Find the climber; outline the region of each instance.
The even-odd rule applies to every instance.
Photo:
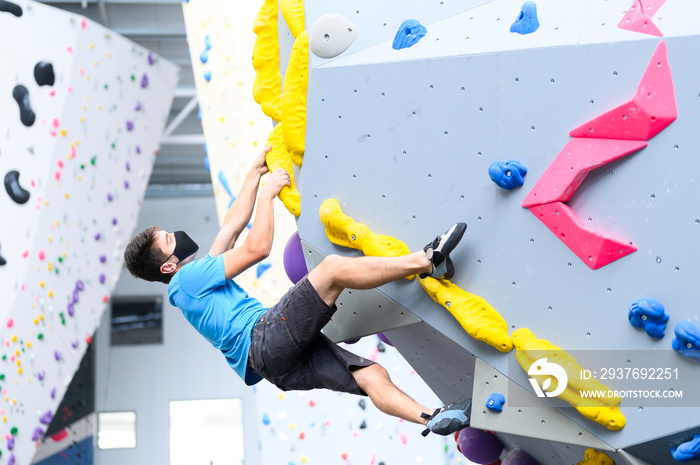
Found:
[[[199,246],[183,231],[169,232],[156,227],[144,229],[130,241],[124,253],[126,267],[135,277],[168,284],[169,302],[181,310],[185,317],[203,337],[223,353],[229,365],[250,386],[264,378],[283,390],[306,390],[322,388],[366,396],[383,412],[426,427],[424,435],[430,432],[448,435],[469,425],[471,399],[433,410],[420,405],[394,385],[385,369],[376,363],[348,352],[328,339],[321,331],[336,311],[335,301],[344,289],[371,289],[394,280],[416,274],[438,278],[450,278],[454,271],[449,255],[459,242],[466,229],[466,224],[458,223],[426,245],[423,250],[399,257],[358,257],[328,256],[285,294],[278,303],[268,309],[242,289],[233,278],[267,257],[272,247],[274,224],[273,199],[284,186],[290,185],[290,177],[283,168],[270,173],[257,196],[261,177],[268,173],[265,158],[269,145],[255,160],[244,181],[238,196],[227,212],[220,230],[206,256],[195,260]],[[240,247],[234,248],[237,239],[251,219],[257,201],[256,215],[250,231]]]

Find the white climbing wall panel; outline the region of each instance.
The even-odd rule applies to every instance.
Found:
[[[49,426],[40,422],[40,418],[57,407],[102,316],[122,268],[124,247],[132,233],[179,76],[177,67],[91,21],[35,2],[20,1],[21,17],[0,11],[0,29],[13,46],[4,46],[0,54],[5,65],[0,77],[1,134],[0,139],[0,173],[6,181],[0,196],[0,253],[7,263],[0,267],[0,319],[2,414],[0,450],[4,461],[14,455],[17,464],[29,464],[35,451],[35,441]],[[48,73],[34,77],[37,63],[51,64],[54,79],[52,83]],[[15,170],[19,175],[17,187],[7,175]],[[12,94],[20,91],[19,102]]]

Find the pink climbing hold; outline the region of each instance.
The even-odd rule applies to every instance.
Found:
[[[619,28],[636,32],[649,34],[659,37],[664,36],[653,21],[652,17],[666,0],[634,0],[632,5],[618,24]]]
[[[12,317],[9,317],[6,323],[7,328],[12,328],[14,324],[14,321]]]
[[[630,242],[622,242],[585,229],[569,206],[561,202],[552,202],[547,204],[532,206],[529,210],[541,221],[573,252],[592,269],[597,269],[623,257],[637,250],[637,247]]]
[[[558,201],[563,202],[568,201],[587,176],[590,171],[647,146],[647,142],[603,139],[571,139],[550,164],[522,202],[522,207],[526,208],[541,204]]]
[[[45,251],[43,249],[38,251],[38,258],[43,261],[45,259],[46,255]]]
[[[571,137],[637,140],[649,140],[673,122],[677,117],[677,108],[671,72],[667,59],[667,50],[665,42],[661,41],[657,47],[649,63],[632,99],[580,126],[570,132]]]

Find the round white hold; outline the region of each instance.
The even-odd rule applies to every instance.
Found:
[[[355,27],[348,19],[341,15],[337,14],[328,14],[319,18],[314,24],[309,34],[309,45],[312,52],[316,55],[322,58],[332,58],[341,54],[352,44],[357,35],[357,31]]]

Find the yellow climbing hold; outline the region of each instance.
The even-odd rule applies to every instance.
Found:
[[[305,30],[305,16],[303,2],[302,0],[279,0],[279,8],[292,35],[297,38],[301,32]]]
[[[364,224],[358,223],[350,217],[344,214],[338,200],[329,198],[322,203],[319,210],[319,216],[325,227],[326,235],[333,244],[360,250],[367,256],[398,256],[410,254],[408,246],[402,241],[390,236],[375,234]]]
[[[577,463],[576,465],[615,465],[615,462],[608,456],[604,453],[591,448],[588,448],[585,452],[583,461]]]
[[[513,344],[508,334],[508,325],[501,315],[487,302],[482,298],[467,292],[445,279],[436,279],[428,277],[419,281],[424,290],[438,303],[447,309],[455,318],[469,335],[494,347],[502,352],[508,352],[512,350]]]
[[[521,367],[527,372],[534,362],[542,358],[547,358],[549,363],[555,363],[563,368],[567,372],[568,380],[566,388],[558,397],[575,407],[583,416],[600,424],[615,432],[625,427],[626,419],[619,409],[620,397],[614,396],[610,389],[595,379],[581,380],[580,375],[583,368],[570,354],[546,340],[537,338],[528,328],[519,328],[513,332],[511,337],[516,350],[516,358]],[[587,398],[581,397],[581,391],[598,392],[602,394],[593,394]],[[541,383],[553,377],[533,375]],[[556,379],[552,379],[553,387],[556,388]]]
[[[294,164],[301,167],[305,146],[306,120],[306,109],[308,78],[308,55],[309,41],[307,32],[302,31],[294,42],[284,81],[284,90],[282,100],[282,109],[284,117],[284,142]]]
[[[282,87],[279,66],[279,52],[278,29],[277,23],[278,19],[278,6],[276,0],[265,0],[255,19],[253,30],[257,36],[253,51],[253,66],[256,71],[253,87],[253,95],[256,102],[261,105],[263,112],[277,122],[282,121],[281,94]]]
[[[293,172],[293,166],[290,155],[286,150],[283,140],[283,123],[278,123],[271,133],[267,141],[267,145],[271,145],[272,149],[266,154],[266,162],[268,167],[271,172],[279,168],[285,169],[290,176],[291,186],[284,186],[277,196],[294,216],[298,217],[300,213],[300,196],[295,184]]]

